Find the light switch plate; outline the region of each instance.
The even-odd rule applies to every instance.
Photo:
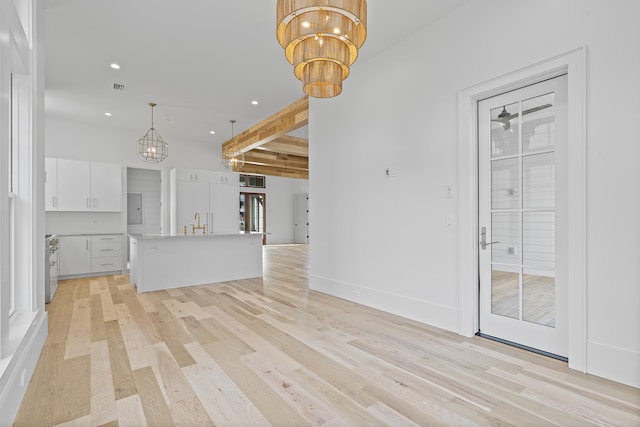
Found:
[[[454,196],[454,189],[453,185],[445,185],[445,198],[453,198]]]

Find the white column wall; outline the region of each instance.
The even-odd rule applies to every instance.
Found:
[[[485,0],[473,2],[366,62],[356,63],[340,97],[327,100],[310,100],[310,209],[312,241],[310,287],[457,332],[458,328],[457,199],[445,197],[445,187],[452,184],[457,195],[457,91],[587,45],[588,224],[588,372],[640,387],[640,262],[640,168],[636,167],[640,153],[635,119],[640,116],[640,25],[640,3],[633,0],[569,0],[511,1]],[[385,169],[390,167],[391,177],[385,178]]]

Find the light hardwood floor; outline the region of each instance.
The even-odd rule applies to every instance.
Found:
[[[48,305],[50,326],[49,335],[16,420],[15,426],[88,425],[152,426],[367,425],[560,425],[565,426],[600,425],[640,426],[640,390],[570,370],[562,362],[478,338],[470,339],[307,289],[307,250],[306,246],[265,246],[265,278],[139,294],[130,287],[127,276],[111,276],[62,282],[53,303]]]

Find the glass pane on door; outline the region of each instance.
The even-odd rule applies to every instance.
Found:
[[[519,158],[504,159],[492,161],[491,182],[492,209],[514,209],[519,208],[519,193],[520,183]]]
[[[520,301],[520,275],[518,267],[501,266],[493,265],[491,276],[491,312],[494,314],[512,318],[519,319]]]
[[[523,271],[523,320],[529,322],[551,327],[555,327],[555,279],[552,271],[544,271],[525,268]]]
[[[492,158],[511,155],[518,154],[519,150],[519,130],[520,126],[519,119],[520,103],[514,103],[498,108],[492,109],[490,113],[491,119],[491,144],[492,150],[491,154]]]
[[[520,265],[520,257],[518,249],[521,245],[521,217],[520,213],[492,213],[492,235],[491,258],[492,262]]]
[[[523,115],[522,122],[523,133],[522,137],[523,141],[522,148],[523,153],[554,149],[555,143],[555,122],[554,93],[551,93],[522,101],[522,107]]]
[[[263,223],[264,225],[264,215],[263,196],[259,195],[251,194],[250,197],[250,207],[251,211],[250,222],[250,232],[264,232]]]
[[[555,156],[554,152],[531,155],[523,157],[523,208],[528,209],[553,209],[555,205]]]
[[[523,214],[523,265],[531,267],[549,269],[551,270],[555,268],[555,216],[554,212],[527,212]]]

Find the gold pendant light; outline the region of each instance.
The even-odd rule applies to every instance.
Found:
[[[145,161],[155,163],[161,163],[168,155],[168,143],[163,140],[163,139],[154,127],[153,122],[153,108],[157,105],[154,103],[149,103],[151,110],[151,127],[143,137],[138,142],[138,156]]]
[[[342,91],[342,82],[349,75],[350,67],[356,60],[358,53],[366,38],[366,23],[367,9],[366,0],[277,0],[277,39],[285,51],[286,58],[294,67],[294,75],[303,82],[303,91],[310,96],[320,98],[329,98],[339,95]]]
[[[223,153],[223,164],[226,170],[239,171],[244,165],[244,154],[238,151],[230,151],[228,150]],[[231,141],[234,137],[234,125],[237,121],[232,119],[228,121],[231,123]]]

